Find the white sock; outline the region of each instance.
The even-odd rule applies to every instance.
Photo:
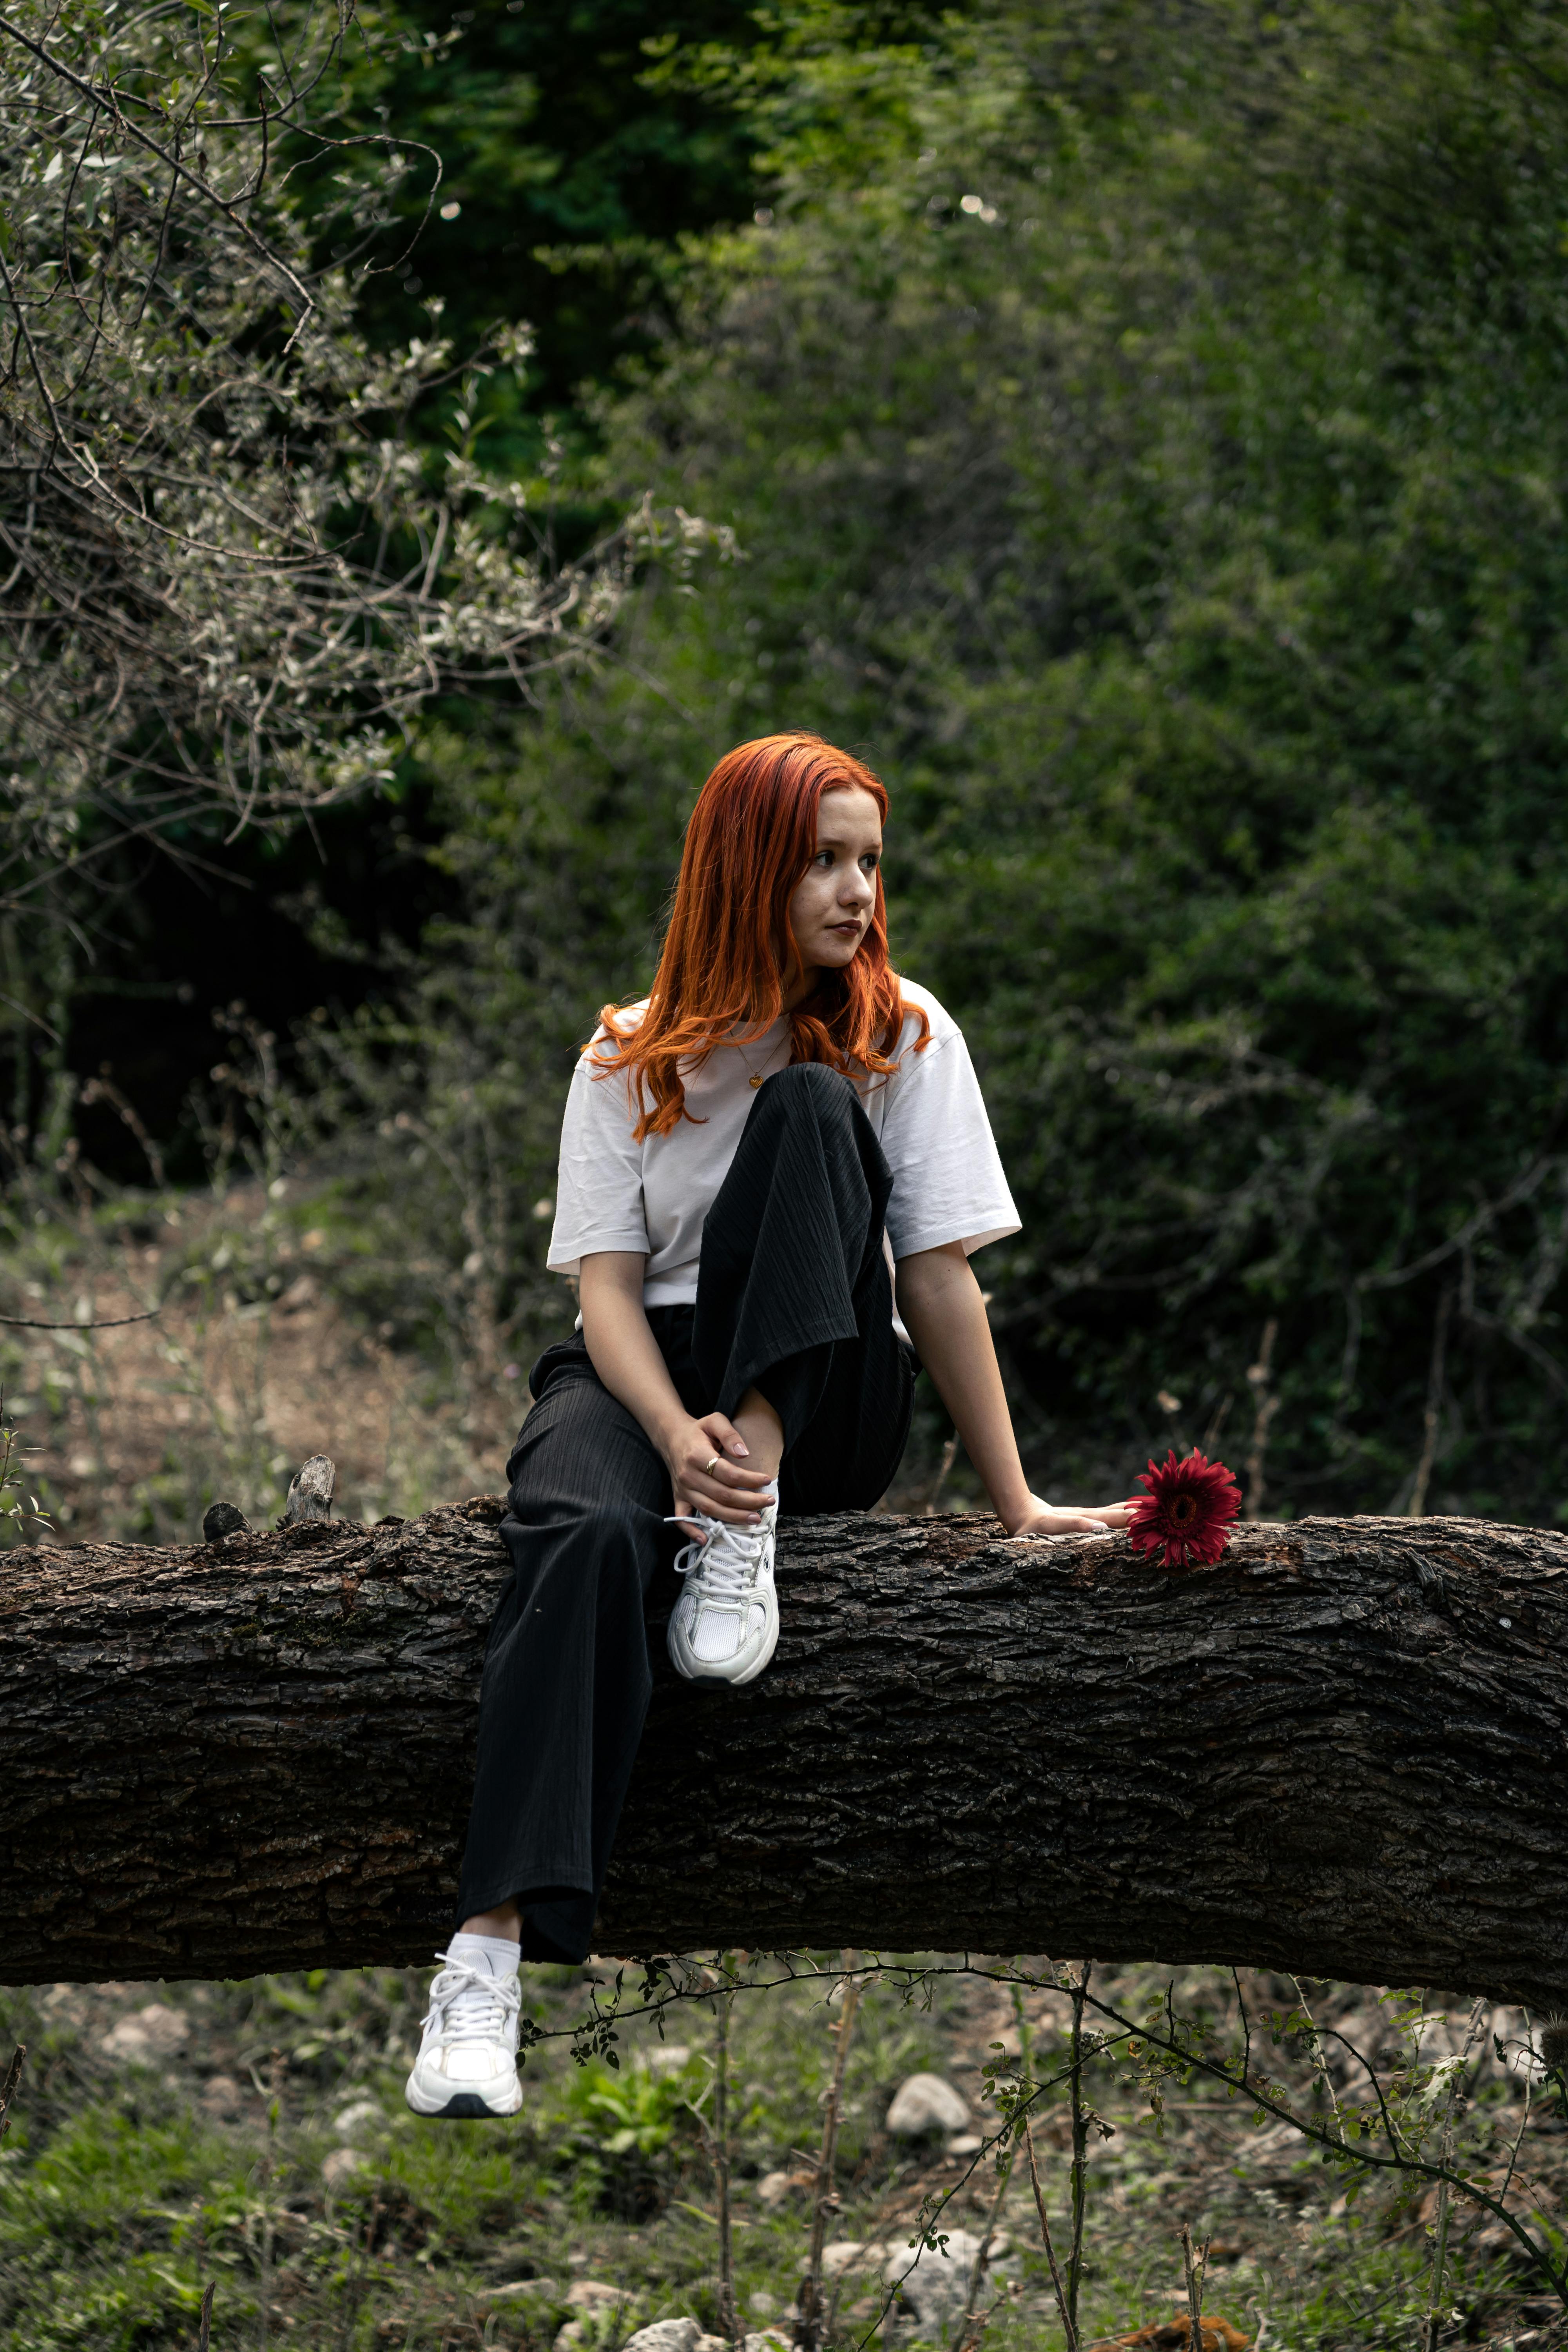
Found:
[[[450,1937],[445,1957],[453,1962],[461,1962],[497,1979],[505,1979],[518,1973],[521,1944],[512,1939],[459,1932]]]

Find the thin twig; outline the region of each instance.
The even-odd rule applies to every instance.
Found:
[[[1086,2159],[1088,2120],[1082,2097],[1082,2064],[1083,2015],[1093,1960],[1084,1959],[1077,1983],[1071,1989],[1072,2015],[1070,2073],[1072,2147],[1071,2176],[1071,2233],[1068,2272],[1068,2297],[1074,2334],[1077,2330],[1086,2202]]]
[[[967,2352],[971,2341],[977,2342],[990,2312],[982,2315],[979,2327],[971,2335],[984,2270],[1004,2200],[1009,2187],[1015,2150],[1005,2138],[998,2158],[998,2184],[973,2267],[964,2314],[954,2340],[953,2352]],[[1030,2083],[1032,2059],[1032,2037],[1020,1986],[1015,1983],[1011,1989],[1012,2004],[1019,2040],[1019,2092]]]
[[[1012,2154],[1009,2148],[998,2157],[997,2186],[973,2263],[965,2305],[952,2342],[951,2352],[967,2352],[984,2331],[984,2315],[978,2328],[975,2327],[976,2314],[987,2263],[1001,2208],[1010,2182]]]
[[[1246,1462],[1248,1485],[1242,1517],[1249,1522],[1260,1518],[1265,1490],[1264,1464],[1270,1424],[1281,1401],[1270,1390],[1271,1360],[1278,1331],[1278,1319],[1270,1317],[1265,1323],[1257,1360],[1248,1370],[1246,1377],[1254,1396],[1255,1415],[1251,1444]]]
[[[123,1318],[81,1322],[58,1322],[0,1316],[0,1325],[11,1328],[81,1331],[120,1328],[150,1319],[155,1319],[163,1310],[162,1306],[139,1314]]]
[[[1022,2126],[1033,2193],[1053,2291],[1063,2331],[1065,2352],[1080,2352],[1075,2314],[1070,2306],[1067,2294],[1062,2282],[1051,2237],[1040,2179],[1030,2122],[1026,2114]]]
[[[837,2042],[833,2068],[827,2094],[821,2151],[818,2158],[807,2271],[798,2296],[795,2343],[800,2352],[815,2352],[822,2332],[821,2287],[822,2254],[828,2220],[835,2206],[832,2181],[836,2140],[850,2043],[861,1990],[859,1979],[852,1975],[844,1979],[840,2017],[833,2028]]]
[[[1503,2179],[1498,2189],[1500,2199],[1506,2199],[1516,2172],[1521,2147],[1531,2118],[1534,2084],[1532,2068],[1527,2066],[1522,2071],[1523,2091],[1522,2108],[1519,2126],[1510,2148],[1508,2161]],[[1527,2009],[1524,2013],[1526,2046],[1532,2043],[1532,2030],[1530,2013]]]
[[[1184,2222],[1178,2233],[1182,2248],[1188,2306],[1190,2352],[1203,2352],[1204,2341],[1202,2320],[1203,2288],[1211,2240],[1206,2237],[1199,2244],[1195,2244],[1190,2226]]]
[[[1330,2074],[1321,2037],[1299,1979],[1293,1975],[1289,1979],[1295,1990],[1301,2013],[1307,2019],[1309,2048],[1321,2081],[1326,2105],[1341,2142],[1345,2140],[1344,2120]]]
[[[1450,2213],[1450,2189],[1448,2179],[1439,2182],[1428,2300],[1426,2352],[1437,2352],[1442,2323],[1442,2303],[1446,2273]],[[1484,1999],[1478,1999],[1472,2010],[1470,2024],[1462,2048],[1452,2066],[1439,2145],[1444,2163],[1451,2160],[1453,2119],[1468,2057],[1480,2032],[1480,2021],[1487,2007]]]
[[[718,2226],[719,2328],[734,2347],[738,2343],[738,2326],[734,2287],[730,2192],[730,2171],[727,2130],[727,2104],[732,1993],[723,1989],[716,2000],[715,2087],[712,2151]]]
[[[1407,1516],[1416,1518],[1425,1515],[1427,1491],[1437,1452],[1441,1423],[1448,1332],[1456,1293],[1453,1284],[1443,1287],[1435,1320],[1423,1429],[1423,1441],[1407,1508]]]
[[[19,2083],[26,2056],[26,2045],[16,2044],[3,2083],[0,2086],[0,2137],[9,2127],[9,2108]]]

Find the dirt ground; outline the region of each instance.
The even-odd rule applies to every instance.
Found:
[[[73,1543],[103,1537],[199,1541],[201,1515],[211,1499],[232,1499],[259,1525],[281,1510],[290,1475],[309,1454],[327,1453],[337,1465],[337,1514],[367,1518],[503,1487],[505,1459],[526,1399],[526,1365],[501,1367],[492,1386],[455,1383],[417,1353],[398,1349],[337,1302],[321,1270],[329,1237],[317,1227],[260,1235],[267,1202],[258,1186],[211,1202],[183,1202],[143,1221],[139,1237],[118,1247],[82,1248],[61,1268],[14,1273],[0,1297],[5,1314],[68,1327],[1,1332],[6,1412],[18,1432],[24,1480]]]

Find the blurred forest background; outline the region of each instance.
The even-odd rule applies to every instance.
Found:
[[[404,1509],[497,1480],[530,1357],[570,1310],[542,1265],[563,1089],[600,1003],[646,985],[685,813],[713,758],[747,735],[807,725],[852,747],[888,780],[894,954],[967,1028],[1025,1223],[981,1262],[1031,1470],[1051,1494],[1122,1494],[1151,1448],[1205,1442],[1244,1473],[1253,1512],[1450,1510],[1565,1521],[1568,873],[1560,844],[1568,725],[1568,23],[1531,0],[1027,0],[963,7],[706,0],[370,0],[357,11],[26,4],[0,34],[6,331],[0,1021],[5,1178],[0,1308],[70,1330],[0,1333],[9,1410],[58,1525],[188,1539],[214,1492],[263,1510],[306,1451],[337,1454],[354,1509]],[[976,1499],[929,1403],[895,1503],[944,1508]]]

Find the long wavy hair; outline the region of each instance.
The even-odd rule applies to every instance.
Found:
[[[671,1133],[686,1112],[680,1066],[699,1066],[717,1045],[750,1042],[776,1024],[802,961],[789,920],[789,903],[816,852],[819,802],[831,789],[858,788],[870,793],[885,819],[889,797],[879,778],[853,757],[808,732],[791,732],[758,739],[729,751],[708,775],[689,819],[661,957],[646,1010],[633,1024],[624,1006],[606,1005],[600,1017],[608,1036],[594,1052],[595,1076],[626,1074],[641,1110],[635,1138]],[[905,1005],[888,958],[885,901],[879,870],[870,925],[848,967],[824,972],[815,992],[789,1015],[791,1061],[817,1062],[847,1073],[891,1073],[906,1011],[918,1014],[917,1052],[930,1040],[925,1012]]]

